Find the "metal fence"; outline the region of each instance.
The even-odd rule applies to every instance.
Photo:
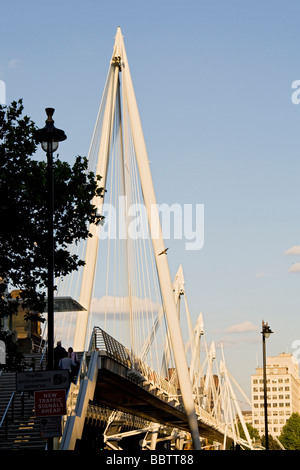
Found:
[[[90,344],[90,351],[96,350],[104,352],[108,356],[125,366],[129,371],[128,377],[131,377],[140,381],[149,383],[154,387],[155,387],[179,403],[180,401],[180,393],[176,386],[166,379],[162,377],[149,366],[136,356],[128,349],[99,327],[94,327]]]

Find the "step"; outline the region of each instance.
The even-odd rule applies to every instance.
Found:
[[[24,416],[22,406],[21,393],[16,391],[16,373],[10,372],[2,372],[0,375],[0,421],[13,392],[16,392],[14,403],[14,421],[10,420],[12,415],[10,409],[8,416],[8,427],[6,436],[4,424],[0,430],[0,450],[10,450],[31,449],[40,450],[45,449],[47,443],[46,439],[40,437],[40,419],[34,415],[34,395],[26,392],[24,398]],[[30,370],[30,366],[32,355],[26,355],[25,360],[25,370]],[[36,359],[35,370],[41,370],[39,364],[38,355],[34,355]],[[82,358],[82,354],[78,353],[78,358]],[[46,370],[45,366],[42,370]]]
[[[47,440],[40,438],[40,419],[34,416],[34,395],[26,392],[24,396],[24,410],[22,404],[21,393],[16,391],[14,404],[14,419],[12,422],[12,415],[11,410],[9,410],[8,417],[8,423],[7,436],[5,432],[5,423],[0,430],[0,449],[14,450],[23,449],[45,449]],[[0,376],[0,421],[12,394],[16,389],[16,374],[9,372],[3,372]]]
[[[2,430],[0,434],[0,449],[22,449],[20,448],[44,449],[46,445],[46,440],[41,438],[40,433],[40,425],[39,418],[29,416],[26,418],[20,418],[13,421],[15,422],[10,422],[8,428],[7,435],[5,435],[5,429]]]

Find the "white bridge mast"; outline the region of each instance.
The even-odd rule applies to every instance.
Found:
[[[158,254],[165,250],[154,189],[148,159],[144,138],[137,105],[121,30],[118,27],[105,91],[106,99],[102,134],[98,159],[97,173],[102,176],[101,185],[105,188],[109,154],[113,125],[117,88],[119,84],[119,73],[122,73],[122,94],[123,102],[127,106],[143,196],[146,209],[162,296],[165,307],[168,326],[180,387],[185,408],[188,418],[195,450],[200,450],[200,443],[198,425],[185,351],[172,285],[167,256]],[[79,303],[86,308],[87,312],[81,312],[78,316],[73,346],[74,350],[84,350],[89,310],[99,241],[94,227],[93,229],[94,236],[87,241],[86,262],[84,269]],[[101,209],[102,200],[97,204]]]

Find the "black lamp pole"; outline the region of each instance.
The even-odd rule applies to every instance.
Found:
[[[268,428],[268,421],[267,400],[267,387],[266,366],[266,345],[265,340],[269,337],[271,333],[273,333],[268,325],[268,323],[264,323],[264,320],[262,323],[262,327],[263,349],[263,373],[264,395],[264,409],[265,431],[265,450],[269,450]]]
[[[47,153],[47,205],[48,245],[48,280],[47,284],[48,296],[48,340],[47,344],[48,354],[48,370],[54,370],[54,219],[54,188],[53,165],[53,153],[57,150],[59,142],[67,139],[64,131],[55,128],[53,119],[52,117],[55,110],[52,108],[46,108],[47,119],[45,127],[37,131],[35,137],[36,142],[41,143],[42,149]]]
[[[48,342],[47,346],[48,350],[48,370],[54,370],[54,223],[53,219],[54,215],[54,189],[53,166],[53,157],[52,142],[47,142],[47,201],[48,215],[47,213],[48,223]]]

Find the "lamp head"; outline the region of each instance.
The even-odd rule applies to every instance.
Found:
[[[67,138],[63,130],[57,129],[54,125],[53,115],[55,110],[54,108],[47,108],[45,109],[47,116],[45,123],[45,127],[36,131],[35,135],[35,139],[37,143],[41,143],[42,149],[46,152],[48,152],[50,148],[53,153],[58,149],[59,142],[65,140]]]
[[[262,323],[262,333],[265,338],[269,338],[269,337],[273,332],[267,322],[265,324],[264,320]]]

